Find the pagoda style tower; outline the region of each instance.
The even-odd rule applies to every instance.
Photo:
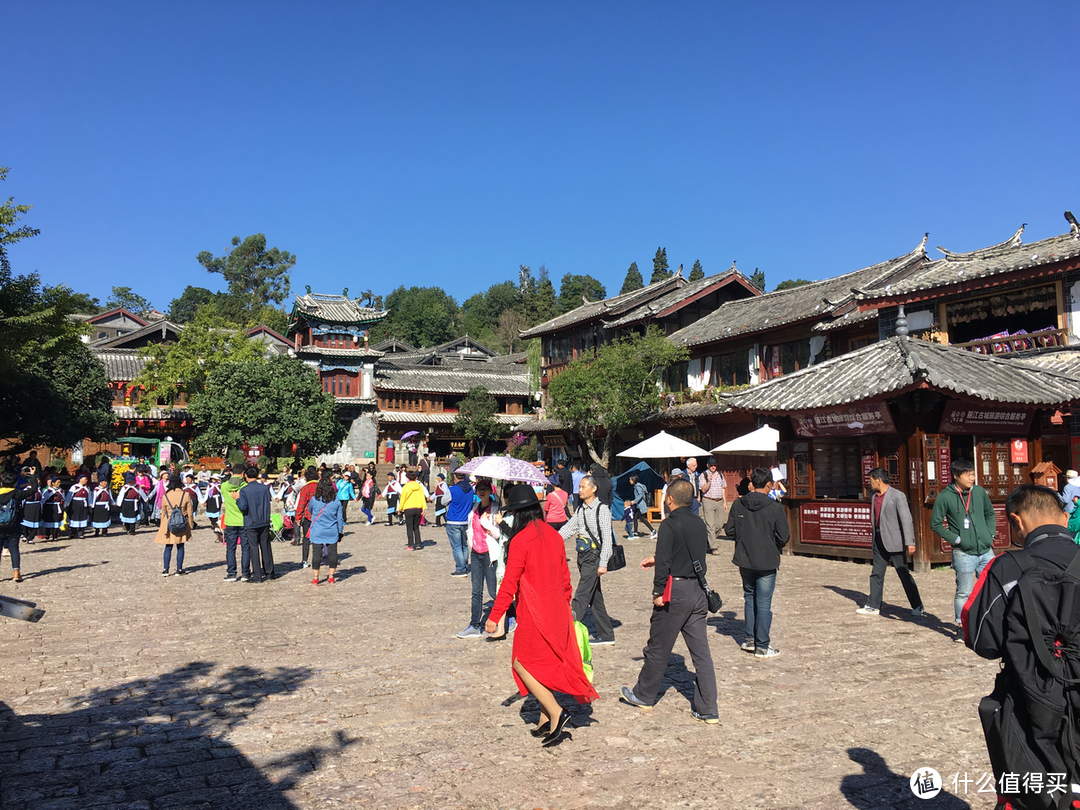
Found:
[[[287,336],[293,343],[297,357],[318,370],[324,391],[335,396],[342,419],[350,424],[349,436],[337,451],[323,460],[345,463],[365,462],[375,457],[378,429],[375,411],[377,402],[373,389],[374,362],[383,354],[369,348],[368,330],[388,315],[386,311],[362,306],[345,295],[309,294],[296,297],[291,316]]]

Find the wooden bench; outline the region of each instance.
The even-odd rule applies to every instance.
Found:
[[[656,490],[654,493],[654,505],[648,508],[646,516],[646,519],[650,524],[655,522],[658,523],[662,521],[662,509],[661,500],[662,490]]]

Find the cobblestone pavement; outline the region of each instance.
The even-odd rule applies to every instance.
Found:
[[[788,556],[781,566],[774,603],[774,661],[757,661],[739,650],[743,601],[728,547],[710,561],[710,583],[726,598],[722,612],[711,619],[710,641],[720,689],[720,726],[697,724],[689,714],[692,679],[681,640],[675,646],[661,700],[645,712],[617,701],[619,686],[634,683],[647,633],[651,576],[634,565],[652,549],[647,540],[628,541],[629,568],[604,576],[604,591],[617,627],[617,644],[593,651],[599,700],[588,708],[568,702],[578,726],[561,745],[543,750],[527,731],[538,715],[535,701],[518,699],[510,673],[510,643],[454,637],[468,622],[469,579],[450,578],[451,556],[444,530],[425,526],[423,552],[406,551],[404,528],[349,524],[337,585],[312,587],[296,546],[274,544],[281,579],[263,584],[224,583],[223,551],[204,527],[188,547],[189,576],[161,578],[161,551],[148,532],[24,546],[23,583],[14,584],[5,558],[0,593],[36,601],[47,613],[37,625],[0,618],[4,636],[0,673],[0,806],[7,810],[83,810],[87,808],[314,808],[346,806],[448,808],[575,808],[580,807],[951,808],[992,806],[992,795],[950,784],[954,773],[977,780],[989,769],[975,707],[997,671],[954,640],[951,570],[917,575],[929,616],[911,621],[898,579],[890,572],[881,618],[855,615],[867,592],[869,566]],[[942,772],[947,789],[930,801],[917,800],[908,789],[908,776],[925,765]]]

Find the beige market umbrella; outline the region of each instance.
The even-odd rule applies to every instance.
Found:
[[[708,456],[710,452],[700,447],[663,431],[617,454],[619,457],[638,458],[670,458]]]
[[[716,453],[747,455],[775,455],[779,438],[779,431],[769,426],[765,426],[713,448],[711,452]]]

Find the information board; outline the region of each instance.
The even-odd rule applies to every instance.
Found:
[[[872,544],[872,525],[870,504],[866,502],[817,502],[801,505],[799,514],[800,530],[800,541],[804,543],[871,548]]]

